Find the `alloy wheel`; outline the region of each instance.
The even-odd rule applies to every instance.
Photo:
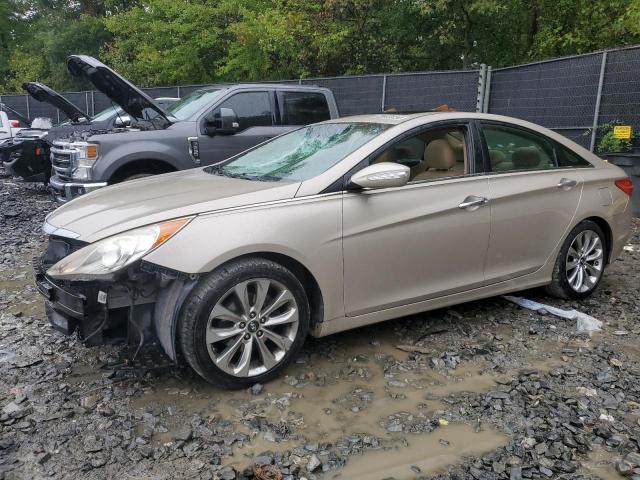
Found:
[[[228,374],[238,377],[251,377],[267,372],[279,364],[293,345],[299,327],[299,309],[293,294],[281,283],[272,279],[257,278],[239,283],[224,294],[217,302],[210,313],[206,333],[206,342],[209,354],[216,366]]]
[[[602,274],[604,262],[604,252],[602,240],[598,234],[592,230],[583,230],[575,237],[568,250],[565,265],[565,270],[569,286],[576,292],[583,293],[592,290],[597,284]]]

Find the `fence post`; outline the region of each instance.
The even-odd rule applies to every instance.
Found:
[[[489,113],[489,106],[491,91],[492,66],[488,66],[486,71],[485,90],[483,101],[483,106],[482,113]]]
[[[89,108],[89,103],[88,99],[89,93],[88,91],[85,91],[85,104],[86,108],[85,113],[86,111],[87,115],[91,115]]]
[[[30,121],[31,119],[30,108],[29,99],[29,95],[26,95],[25,97],[26,103],[27,113],[27,117]]]
[[[386,91],[387,75],[383,75],[383,82],[381,100],[381,112],[385,112],[386,95]]]
[[[56,108],[57,122],[58,123],[60,123],[60,110]]]
[[[92,89],[91,94],[91,116],[95,116],[95,103],[94,92]]]
[[[596,100],[590,143],[590,151],[594,152],[597,135],[597,129],[598,125],[600,108],[602,92],[606,67],[607,57],[607,51],[605,50],[602,55],[602,61],[601,66]]]
[[[481,112],[483,111],[485,91],[486,79],[486,71],[487,67],[484,63],[480,65],[480,69],[478,72],[478,85],[476,107],[476,112]]]
[[[180,98],[181,98],[181,93],[180,86],[177,86],[177,97]]]

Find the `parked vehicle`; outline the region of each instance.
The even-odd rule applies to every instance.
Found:
[[[48,103],[60,110],[67,116],[66,120],[52,127],[51,121],[45,122],[37,118],[31,128],[23,128],[11,141],[0,145],[0,161],[4,163],[5,171],[26,181],[43,181],[48,184],[52,168],[50,158],[50,150],[51,144],[57,137],[81,139],[92,132],[101,132],[129,127],[130,121],[129,117],[119,106],[110,106],[92,117],[83,111],[60,94],[46,85],[34,82],[24,83],[23,87],[34,100]],[[166,97],[155,100],[160,104],[167,106],[180,99]]]
[[[24,117],[20,114],[3,103],[0,103],[0,142],[13,138],[19,131],[21,129],[29,126],[30,124],[29,120]]]
[[[98,90],[106,94],[130,116],[132,127],[126,131],[112,130],[80,139],[71,137],[54,142],[52,161],[57,174],[50,180],[59,201],[64,202],[84,193],[127,180],[215,163],[299,126],[338,117],[338,112],[335,101],[330,91],[324,88],[274,84],[254,84],[224,85],[201,88],[191,93],[165,110],[147,95],[115,72],[94,58],[86,56],[70,56],[67,63],[70,72],[75,76],[89,79]]]
[[[524,121],[501,116],[458,112],[405,115],[369,115],[334,120],[300,128],[213,166],[138,180],[100,190],[55,210],[45,221],[50,246],[38,262],[37,286],[46,298],[48,317],[55,329],[70,334],[76,329],[86,344],[99,344],[137,335],[141,343],[155,337],[172,360],[183,359],[208,382],[236,389],[273,378],[297,354],[308,334],[318,337],[393,318],[541,285],[561,298],[583,299],[599,285],[606,265],[618,256],[630,235],[630,198],[632,186],[624,172],[557,133]]]
[[[21,130],[30,126],[30,121],[19,113],[2,103],[0,103],[0,166],[1,168],[5,159],[8,159],[10,150],[7,147],[11,145],[11,141]]]

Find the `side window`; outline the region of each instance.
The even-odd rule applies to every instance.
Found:
[[[524,170],[547,169],[555,168],[554,152],[549,141],[539,135],[515,128],[493,125],[483,125],[483,131],[490,157],[491,168],[492,172],[500,172]]]
[[[328,103],[324,94],[315,92],[299,92],[285,91],[281,92],[282,106],[282,121],[284,125],[305,125],[331,119]]]
[[[237,116],[239,125],[239,132],[251,127],[260,126],[269,126],[273,125],[273,121],[270,98],[269,92],[243,92],[236,94],[222,102],[214,111],[214,114],[218,114],[221,108],[228,108],[233,109]]]
[[[576,168],[587,167],[592,167],[593,165],[589,162],[574,152],[565,147],[558,144],[556,147],[557,158],[559,167],[572,167]]]
[[[390,162],[399,163],[411,168],[410,181],[421,181],[452,177],[464,175],[469,172],[467,153],[467,144],[466,129],[455,126],[455,128],[430,129],[407,138],[390,146],[377,156],[371,163]]]

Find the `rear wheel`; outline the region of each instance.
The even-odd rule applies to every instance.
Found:
[[[583,221],[574,228],[567,237],[559,253],[554,267],[552,283],[546,287],[547,292],[558,297],[568,299],[580,299],[589,296],[597,287],[601,280],[604,270],[606,258],[606,241],[604,233],[599,225],[591,221]]]
[[[194,290],[188,299],[181,314],[178,328],[179,342],[185,358],[191,367],[210,383],[225,388],[245,388],[255,383],[268,381],[276,376],[293,358],[302,346],[309,329],[310,316],[308,302],[304,289],[299,281],[289,270],[274,262],[262,259],[245,259],[231,264],[208,275]]]

